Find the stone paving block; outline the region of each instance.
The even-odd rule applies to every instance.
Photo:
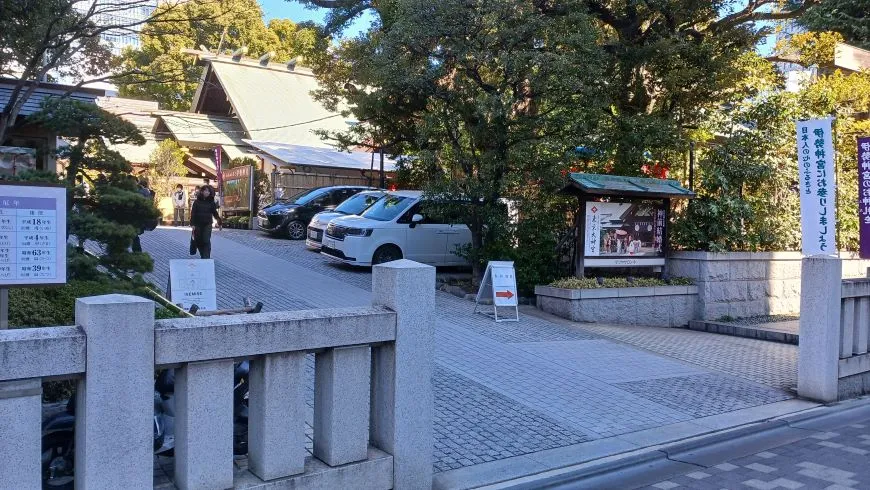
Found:
[[[696,375],[621,383],[617,384],[622,389],[670,407],[689,413],[695,417],[703,417],[789,399],[791,395],[779,390],[736,378],[719,374],[702,374]]]

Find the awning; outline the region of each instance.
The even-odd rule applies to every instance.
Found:
[[[210,178],[216,178],[217,174],[214,162],[208,158],[199,157],[188,155],[185,163],[195,172],[202,174]]]
[[[560,191],[567,194],[601,196],[621,196],[664,199],[679,198],[695,198],[695,193],[683,187],[676,180],[632,177],[610,175],[575,173],[570,173],[569,178],[569,183]]]
[[[173,112],[171,113],[158,113],[159,117],[176,140],[183,145],[200,148],[207,148],[219,145],[243,145],[244,130],[239,122],[233,119],[191,113]]]
[[[256,159],[257,153],[248,146],[243,146],[226,145],[222,147],[223,151],[227,154],[230,160],[234,160],[238,158],[251,158]]]
[[[335,149],[304,146],[273,142],[245,140],[250,145],[278,160],[280,165],[300,165],[339,169],[368,170],[372,168],[372,153],[359,151],[349,152],[343,152]],[[384,157],[384,171],[389,172],[396,171],[396,160]],[[374,154],[374,170],[380,170],[380,158],[379,154]]]

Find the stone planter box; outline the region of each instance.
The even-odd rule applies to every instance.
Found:
[[[665,327],[679,327],[687,325],[690,320],[696,319],[698,290],[697,286],[673,286],[587,289],[565,289],[546,286],[536,286],[537,307],[544,311],[573,321]]]

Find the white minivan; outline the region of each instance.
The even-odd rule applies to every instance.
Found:
[[[448,266],[467,265],[467,260],[457,254],[457,250],[471,244],[470,230],[463,224],[438,223],[421,212],[422,191],[398,191],[389,193],[370,207],[360,216],[350,216],[333,219],[327,227],[322,243],[321,253],[335,260],[358,266],[370,266],[404,258],[436,266]]]

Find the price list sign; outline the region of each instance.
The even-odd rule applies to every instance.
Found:
[[[17,286],[51,284],[62,284],[66,282],[66,190],[62,187],[7,185],[0,185],[0,286]]]

